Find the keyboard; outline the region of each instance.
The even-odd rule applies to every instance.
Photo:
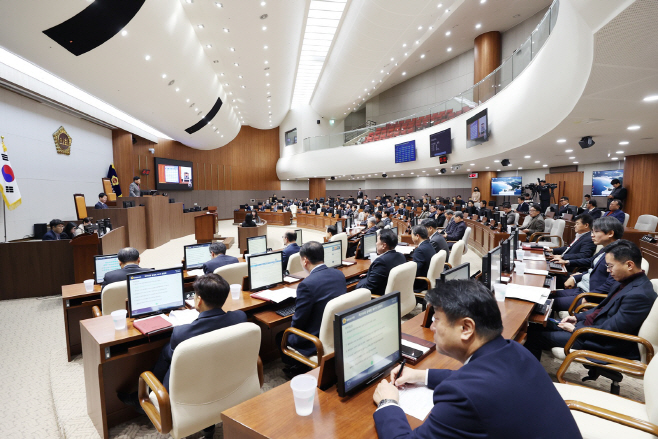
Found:
[[[553,277],[551,276],[546,276],[544,283],[544,287],[546,288],[550,288],[552,283]]]
[[[561,264],[549,261],[548,264],[549,268],[553,270],[563,271],[562,270],[563,266]]]
[[[347,279],[346,277],[346,286],[348,286],[348,287],[355,284],[359,282],[360,278],[358,277],[354,277],[356,278]]]
[[[295,305],[293,305],[275,311],[275,313],[283,317],[292,316],[295,312]]]

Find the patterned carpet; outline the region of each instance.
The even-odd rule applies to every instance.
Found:
[[[3,354],[0,367],[0,405],[2,412],[0,419],[0,438],[68,438],[95,438],[99,437],[86,412],[86,404],[82,360],[80,356],[70,363],[66,362],[66,352],[61,297],[49,297],[41,299],[25,299],[0,302],[0,320],[5,328],[0,339],[0,350]],[[182,245],[195,242],[192,235],[174,240],[156,249],[144,251],[141,266],[163,268],[179,264],[182,257]],[[112,428],[109,435],[113,438],[161,438],[170,437],[158,433],[144,415],[131,421]],[[285,383],[286,379],[281,370],[283,366],[280,360],[265,365],[265,382],[262,392]],[[643,401],[643,381],[625,377],[621,385],[621,395],[639,401]],[[282,227],[270,226],[268,232],[268,246],[275,248],[281,247]],[[553,380],[561,362],[544,355],[542,363]],[[479,271],[481,262],[477,254],[470,250],[462,260],[471,263],[471,272]],[[586,374],[581,364],[571,368],[566,376],[576,383]],[[221,221],[219,232],[231,237],[236,231],[229,221]],[[304,240],[321,240],[322,233],[304,230]],[[610,382],[606,379],[600,379],[592,386],[608,392]],[[215,432],[215,438],[224,438],[220,424]],[[237,256],[239,252],[235,245],[228,253]],[[419,305],[413,314],[421,311]]]

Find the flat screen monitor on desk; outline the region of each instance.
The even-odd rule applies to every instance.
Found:
[[[206,243],[204,244],[198,244],[188,245],[184,246],[185,269],[188,270],[202,268],[203,265],[211,259],[209,248],[212,243]]]
[[[368,233],[361,238],[361,248],[363,252],[364,257],[367,258],[370,253],[376,253],[376,249],[377,233]]]
[[[486,288],[493,292],[493,287],[494,283],[500,282],[500,254],[501,248],[499,246],[491,250],[482,258],[482,272],[483,272],[481,280]]]
[[[104,277],[107,272],[119,269],[121,268],[119,263],[117,254],[110,255],[102,255],[94,256],[95,276],[95,280],[96,284],[102,284],[104,281]]]
[[[293,231],[295,231],[297,235],[297,239],[296,241],[299,246],[303,245],[302,230],[303,229],[296,229]]]
[[[387,370],[401,359],[400,298],[400,292],[393,292],[379,298],[335,314],[334,319],[334,327],[335,363],[337,378],[337,388],[339,396],[344,396],[355,392],[380,378]]]
[[[128,296],[128,309],[130,318],[136,318],[145,317],[152,314],[158,314],[167,312],[184,306],[183,275],[183,268],[172,268],[132,274],[127,276]]]
[[[446,270],[441,273],[441,281],[444,282],[452,280],[468,280],[470,277],[470,263],[466,262],[456,267]]]
[[[247,253],[251,255],[266,253],[267,249],[267,239],[266,235],[263,235],[254,237],[247,238]]]
[[[342,233],[343,231],[343,225],[342,221],[337,221],[336,224],[337,233]]]
[[[250,282],[250,291],[256,291],[277,285],[283,282],[283,274],[282,251],[268,253],[250,256],[247,261],[248,265],[248,274]]]
[[[325,265],[329,268],[334,268],[338,267],[342,265],[342,241],[330,241],[322,244],[324,251],[324,261]]]

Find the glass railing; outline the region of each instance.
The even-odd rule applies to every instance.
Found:
[[[382,124],[369,126],[354,130],[321,136],[311,137],[303,139],[303,149],[296,154],[310,151],[369,143],[418,131],[437,125],[478,107],[504,89],[519,75],[523,72],[546,42],[556,23],[559,9],[559,0],[554,0],[539,24],[524,43],[496,69],[479,82],[460,94],[445,101],[427,107],[403,118],[392,120]]]

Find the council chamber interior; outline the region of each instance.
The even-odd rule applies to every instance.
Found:
[[[491,373],[520,375],[503,400],[537,384],[535,401],[512,414],[490,409],[523,430],[500,426],[487,437],[511,437],[531,430],[538,438],[559,434],[528,423],[523,414],[541,409],[546,417],[566,415],[584,438],[658,436],[658,419],[650,403],[657,393],[652,360],[658,341],[658,312],[653,305],[658,289],[658,199],[651,193],[658,164],[657,9],[652,0],[439,0],[145,1],[11,2],[0,19],[0,108],[2,216],[0,306],[3,328],[0,431],[4,437],[81,438],[213,437],[224,438],[391,437],[389,405],[399,405],[405,433],[431,437],[443,384],[427,387],[432,378],[378,401],[379,384],[404,360],[403,370],[469,370],[478,366],[477,353],[461,358],[446,348],[448,333],[438,330],[451,305],[435,306],[457,285],[490,301],[501,338],[541,371],[541,380],[528,381],[513,367]],[[467,426],[457,437],[477,434]]]

